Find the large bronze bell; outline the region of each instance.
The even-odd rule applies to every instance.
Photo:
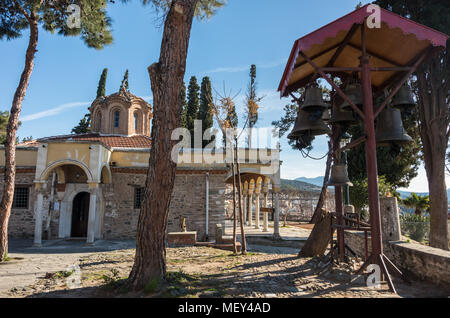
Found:
[[[327,184],[329,186],[343,186],[347,185],[349,186],[353,186],[349,179],[347,169],[347,165],[343,164],[334,164],[331,168],[331,173],[330,178]]]
[[[358,83],[350,83],[347,87],[344,93],[357,107],[361,108],[363,104],[362,89],[361,85]],[[339,107],[341,107],[341,111],[348,112],[353,111],[353,109],[348,102],[344,100],[344,103]]]
[[[330,120],[329,119],[329,123],[353,123],[357,121],[354,114],[352,112],[342,111],[340,107],[338,106],[334,106],[333,109],[333,113]]]
[[[326,108],[327,110],[328,106],[323,100],[323,96],[322,89],[316,85],[311,85],[306,88],[305,96],[305,100],[300,109],[309,113],[322,113]]]
[[[413,108],[416,103],[415,102],[413,96],[412,91],[410,87],[406,82],[399,90],[392,100],[392,103],[393,107],[400,108],[400,109],[409,108]]]
[[[321,117],[318,117],[307,112],[302,110],[299,110],[294,127],[290,134],[288,136],[289,139],[294,140],[298,139],[299,136],[304,135],[316,136],[326,134],[332,133],[328,127],[324,122]]]
[[[389,145],[391,143],[396,143],[400,144],[412,142],[412,138],[407,134],[403,126],[401,117],[401,113],[399,109],[389,107],[386,108],[379,114],[376,126],[376,141],[378,145],[383,146]]]

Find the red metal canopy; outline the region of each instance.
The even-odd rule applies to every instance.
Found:
[[[370,5],[366,5],[295,41],[281,81],[278,88],[282,97],[287,95],[308,83],[316,71],[298,52],[304,53],[308,57],[320,68],[329,66],[336,67],[359,67],[362,47],[361,38],[361,29],[355,26],[362,24],[364,20],[373,14]],[[432,46],[437,47],[446,47],[447,35],[381,8],[380,12],[381,28],[369,28],[366,24],[367,52],[371,57],[371,67],[395,67],[410,66],[424,50]],[[372,72],[372,84],[376,87],[382,87],[400,71],[388,71],[384,72]]]

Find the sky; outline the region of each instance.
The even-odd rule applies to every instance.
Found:
[[[283,108],[291,99],[280,99],[277,88],[293,44],[295,40],[336,19],[354,10],[360,0],[320,0],[316,1],[296,0],[228,0],[227,4],[208,21],[194,21],[191,34],[185,79],[186,84],[194,74],[200,83],[202,77],[210,76],[215,91],[222,93],[224,89],[236,96],[237,110],[241,123],[244,116],[243,101],[249,78],[249,70],[251,63],[257,66],[258,94],[264,97],[260,105],[258,127],[268,127],[283,115]],[[40,30],[35,66],[23,105],[20,119],[22,123],[18,133],[20,139],[30,136],[34,138],[67,134],[87,112],[87,108],[95,98],[98,81],[103,68],[108,67],[107,94],[117,92],[126,69],[129,69],[129,88],[132,93],[152,103],[150,83],[146,67],[158,60],[162,34],[161,20],[151,6],[142,6],[140,1],[135,0],[125,4],[118,2],[108,7],[108,15],[112,18],[114,43],[102,50],[88,49],[78,37],[67,38]],[[24,32],[22,38],[9,41],[0,41],[0,110],[8,110],[22,70],[29,32]],[[281,177],[287,179],[302,177],[316,177],[324,174],[325,160],[312,160],[291,149],[285,136],[281,138]],[[428,192],[428,187],[424,168],[420,167],[419,176],[410,183],[409,191]],[[327,138],[322,136],[314,141],[311,156],[322,157],[327,151]],[[370,1],[361,1],[364,5]]]

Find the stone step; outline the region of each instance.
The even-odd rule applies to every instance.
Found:
[[[227,243],[217,244],[213,242],[197,242],[196,245],[198,246],[202,246],[215,248],[229,251],[233,251],[233,244],[231,243]],[[241,244],[240,242],[236,242],[237,252],[239,253],[241,250]]]

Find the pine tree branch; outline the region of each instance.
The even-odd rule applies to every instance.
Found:
[[[30,24],[32,21],[32,20],[31,16],[34,15],[32,12],[30,16],[23,7],[19,4],[17,0],[13,0],[15,5],[19,11],[23,14]]]

